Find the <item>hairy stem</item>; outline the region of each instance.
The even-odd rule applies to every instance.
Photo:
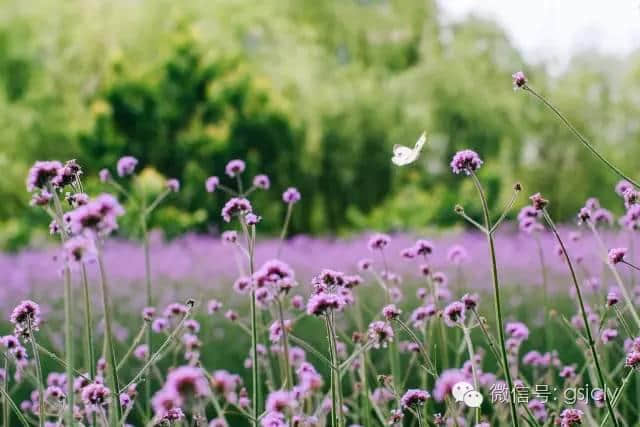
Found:
[[[37,381],[37,384],[39,396],[39,412],[38,423],[40,427],[43,427],[45,423],[45,404],[44,383],[42,371],[42,366],[40,361],[39,352],[36,343],[35,335],[34,331],[32,327],[31,321],[29,318],[28,323],[29,342],[30,341],[34,358]]]
[[[513,384],[509,368],[503,325],[502,309],[501,305],[499,280],[495,250],[495,246],[492,233],[488,231],[486,234],[488,243],[491,261],[491,267],[494,296],[494,305],[496,313],[496,319],[502,359],[508,390],[513,390]],[[485,227],[487,230],[491,230],[491,220],[487,202],[482,185],[475,174],[471,171],[470,175],[479,194],[481,200],[484,217]],[[517,427],[519,426],[518,416],[515,402],[511,395],[509,391],[509,397],[512,426]]]
[[[526,85],[522,88],[533,95],[538,99],[553,112],[590,152],[607,166],[620,177],[628,181],[638,188],[640,186],[637,182],[626,175],[618,168],[602,156],[584,136],[575,128],[561,112],[543,97],[530,87]]]
[[[293,203],[287,203],[287,210],[282,230],[281,231],[280,237],[278,245],[277,254],[276,258],[280,257],[283,246],[284,240],[286,236],[292,213],[293,207]]]
[[[87,368],[92,381],[95,377],[95,361],[93,337],[92,328],[93,324],[92,317],[91,303],[88,280],[86,267],[84,263],[81,266],[81,276],[85,309],[85,337],[87,344],[86,352],[87,364]]]

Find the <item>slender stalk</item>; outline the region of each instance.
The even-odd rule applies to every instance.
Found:
[[[330,319],[329,325],[331,337],[331,343],[335,361],[334,367],[335,383],[337,398],[337,409],[336,409],[338,420],[338,426],[341,427],[343,426],[345,421],[343,411],[343,401],[341,377],[338,366],[339,358],[338,360],[337,343],[337,336],[335,328],[335,321],[334,312],[329,313]]]
[[[293,205],[293,203],[288,203],[287,206],[287,210],[284,223],[282,228],[278,245],[277,254],[276,258],[280,257],[283,246],[284,240],[286,236],[291,217],[292,213]]]
[[[624,260],[623,260],[620,262],[638,271],[640,271],[640,267],[637,266]]]
[[[63,269],[64,293],[64,306],[65,318],[64,322],[66,375],[68,379],[73,378],[74,355],[72,325],[72,310],[73,304],[71,286],[71,275],[69,267],[65,262]],[[54,204],[55,218],[57,222],[60,233],[62,244],[68,238],[63,219],[63,209],[57,192],[48,184],[48,189],[52,196]],[[67,381],[66,400],[67,406],[66,417],[66,424],[72,427],[74,419],[74,396],[73,381]]]
[[[141,222],[143,242],[145,277],[146,301],[147,307],[153,307],[151,270],[150,250],[146,209],[146,203],[143,197],[143,212],[141,216]],[[145,404],[145,415],[148,420],[151,416],[151,378],[149,377],[144,386]],[[153,338],[151,328],[147,328],[145,332],[145,343],[148,348],[146,362],[148,362],[153,352]]]
[[[629,381],[634,372],[632,368],[623,379],[623,381],[620,387],[614,396],[612,405],[615,408],[620,400],[621,396]],[[601,427],[605,426],[607,422],[609,417],[609,412],[604,417],[602,422],[600,425]],[[608,398],[607,396],[607,400],[609,400]]]
[[[510,373],[504,333],[502,311],[500,297],[500,289],[494,240],[491,232],[486,233],[488,243],[491,261],[491,267],[494,295],[494,305],[496,313],[496,320],[500,345],[501,354],[504,367],[504,372],[509,392],[509,397],[512,426],[517,427],[519,426],[517,410],[515,402],[511,395],[511,390],[514,390],[512,379]],[[487,201],[482,186],[475,173],[471,172],[470,175],[479,194],[481,200],[484,217],[485,229],[492,230],[491,221]]]
[[[110,420],[113,425],[117,425],[118,420],[120,419],[121,413],[118,390],[120,390],[117,371],[117,364],[113,339],[111,312],[111,304],[107,278],[102,251],[101,242],[96,242],[98,263],[100,274],[100,280],[104,315],[105,325],[105,329],[106,361],[109,387],[112,391],[111,395],[112,399],[110,415]]]
[[[254,287],[252,287],[250,297],[251,337],[252,354],[253,358],[252,369],[252,414],[253,418],[252,423],[253,427],[258,427],[258,419],[259,411],[258,407],[259,379],[259,366],[257,346],[258,344],[258,326],[257,317],[256,296]],[[252,277],[255,271],[254,259],[255,237],[255,226],[252,226],[252,233],[250,234],[246,223],[242,215],[239,219],[247,242],[249,263],[249,276]]]
[[[8,393],[9,373],[9,369],[8,358],[5,357],[4,362],[4,369],[5,377],[3,382],[2,387],[4,391],[3,398],[3,426],[9,426],[9,410]]]
[[[547,272],[543,248],[539,237],[536,232],[535,238],[538,254],[541,270],[542,280],[543,294],[544,318],[545,322],[550,320],[549,316],[548,303],[548,283]],[[553,335],[552,328],[545,328],[545,339],[547,348],[553,348]]]
[[[466,344],[470,362],[472,369],[472,374],[474,385],[474,390],[479,390],[479,386],[478,377],[475,359],[474,352],[469,329],[465,326],[462,326],[463,332],[464,340]],[[479,425],[480,408],[475,408],[475,423]]]
[[[146,333],[148,329],[148,324],[146,321],[143,326],[134,339],[132,343],[129,348],[125,354],[121,359],[117,366],[118,372],[125,364]],[[148,362],[151,353],[147,347],[147,353],[146,362]]]
[[[333,351],[332,338],[332,333],[330,325],[330,320],[328,315],[326,315],[325,319],[327,338],[329,346],[329,350],[331,363],[330,378],[330,387],[332,400],[331,413],[331,427],[338,427],[337,406],[338,405],[337,398],[335,379],[336,375],[334,367],[337,365],[337,361]]]
[[[88,282],[87,271],[84,262],[81,266],[81,276],[85,309],[85,338],[87,343],[86,354],[89,375],[92,381],[95,377],[95,360],[92,327],[93,324],[92,319],[92,315],[90,295]]]
[[[410,328],[400,319],[396,319],[396,321],[401,327],[410,337],[413,342],[418,345],[421,354],[425,360],[425,366],[428,373],[435,376],[436,372],[434,365],[431,360],[426,351],[423,344],[420,340]]]
[[[504,220],[512,208],[516,200],[521,189],[520,183],[514,186],[514,191],[512,196],[505,207],[500,217],[496,221],[490,230],[491,234],[495,232]]]
[[[632,183],[636,188],[640,187],[640,184],[626,175],[618,168],[602,156],[582,134],[575,128],[561,112],[543,97],[526,84],[522,89],[534,95],[538,99],[554,113],[558,116],[558,117],[588,150],[620,177]]]
[[[288,339],[288,335],[285,324],[282,304],[279,297],[276,297],[279,319],[282,330],[282,340],[284,355],[284,363],[285,379],[288,389],[293,387],[291,367],[291,363],[289,351]]]
[[[43,427],[45,423],[45,406],[44,383],[42,371],[42,366],[40,361],[39,352],[36,343],[35,334],[32,326],[30,318],[28,321],[28,326],[29,340],[31,345],[34,358],[36,372],[38,392],[39,394],[39,409],[38,426]]]
[[[544,217],[557,240],[562,250],[570,271],[572,280],[574,284],[585,328],[590,349],[599,381],[604,390],[606,388],[606,383],[602,371],[592,335],[588,317],[584,304],[581,292],[573,266],[570,257],[554,223],[544,208],[542,210]],[[614,426],[618,426],[619,425],[609,398],[605,396],[605,401]]]

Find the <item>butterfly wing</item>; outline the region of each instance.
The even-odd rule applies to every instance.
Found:
[[[397,144],[393,146],[393,153],[392,162],[397,165],[402,166],[412,162],[415,159],[414,152],[411,148],[401,145]]]
[[[414,149],[419,154],[425,144],[427,140],[426,132],[423,132],[415,144]]]

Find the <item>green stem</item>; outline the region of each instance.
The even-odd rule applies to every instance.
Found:
[[[106,357],[106,361],[109,387],[112,391],[111,395],[112,399],[112,413],[110,413],[110,420],[113,425],[117,425],[118,420],[120,419],[121,413],[118,390],[120,390],[117,371],[117,362],[115,352],[115,346],[113,341],[113,337],[111,313],[111,305],[107,277],[103,258],[101,242],[96,242],[98,263],[100,274],[100,280],[104,315],[105,325],[105,343],[107,352]]]
[[[581,292],[575,272],[568,253],[554,223],[544,208],[542,211],[545,219],[557,240],[562,250],[570,271],[572,280],[573,281],[581,312],[589,345],[600,384],[606,390],[606,383],[600,365],[599,359],[596,350],[594,341],[592,337],[588,316],[585,308]],[[610,400],[605,395],[605,401],[613,423],[616,427],[619,425],[615,416]]]
[[[147,307],[153,307],[151,270],[150,250],[146,209],[146,203],[143,197],[143,213],[141,216],[141,225],[142,229],[145,277],[146,303]],[[152,381],[150,376],[145,383],[144,389],[145,401],[144,407],[146,419],[151,419],[151,389]],[[153,340],[151,328],[147,328],[145,334],[145,343],[147,346],[147,355],[146,362],[148,362],[153,352]]]
[[[28,323],[29,342],[30,341],[34,358],[36,372],[37,382],[39,397],[39,412],[38,423],[40,427],[43,427],[45,422],[45,404],[44,383],[42,371],[42,366],[40,361],[39,352],[36,343],[35,334],[31,324],[31,320],[29,318]]]
[[[125,354],[121,359],[117,366],[117,371],[121,370],[131,355],[142,339],[142,338],[148,330],[148,324],[146,320],[143,326],[134,339],[132,343],[129,348]],[[151,353],[147,347],[147,353],[146,362],[148,362]]]
[[[491,267],[494,295],[494,305],[496,312],[496,320],[503,364],[508,390],[514,390],[513,384],[509,368],[507,351],[505,341],[502,312],[500,297],[500,289],[494,241],[491,232],[486,233],[488,243],[491,261]],[[482,186],[475,173],[471,172],[470,175],[479,194],[481,200],[484,217],[485,227],[487,230],[491,230],[491,221],[487,201]],[[509,399],[511,415],[511,422],[513,427],[519,427],[518,416],[515,401],[509,392]]]
[[[9,373],[9,369],[8,358],[5,357],[4,364],[4,369],[5,377],[3,382],[2,387],[4,391],[3,398],[3,426],[9,426],[9,410],[8,393]]]
[[[11,407],[24,427],[29,427],[30,425],[29,421],[25,418],[21,410],[11,398],[7,392],[4,387],[0,387],[0,393],[2,393],[3,398]],[[7,423],[6,426],[10,426]]]
[[[469,329],[465,326],[462,327],[463,331],[464,339],[466,344],[470,362],[472,369],[472,374],[474,385],[474,390],[479,390],[479,385],[476,364],[472,342]],[[479,425],[480,408],[475,408],[475,423]]]
[[[84,262],[81,267],[81,276],[85,309],[85,336],[87,344],[86,355],[89,375],[92,381],[95,377],[95,362],[94,347],[92,331],[92,315],[90,295],[86,266],[85,266]]]
[[[74,355],[73,350],[72,317],[72,307],[71,274],[68,264],[65,263],[63,270],[64,290],[64,306],[65,318],[64,322],[65,338],[65,349],[66,375],[68,379],[73,378]],[[48,191],[52,194],[53,198],[56,219],[60,234],[63,245],[68,237],[63,219],[63,209],[57,192],[48,184]],[[74,419],[74,398],[73,381],[67,381],[66,400],[67,407],[66,416],[66,424],[72,427]]]
[[[615,396],[614,396],[612,405],[615,408],[620,400],[623,392],[629,382],[630,378],[634,374],[634,370],[632,368],[628,373],[623,379],[623,381]],[[604,417],[602,422],[600,425],[601,427],[605,426],[607,421],[609,417],[609,412]],[[608,396],[607,399],[608,401]]]
[[[288,338],[288,334],[286,330],[282,304],[278,295],[278,297],[275,298],[277,303],[279,319],[282,330],[282,340],[284,355],[284,371],[287,388],[293,388],[290,356],[289,351]]]
[[[281,232],[277,251],[277,255],[276,258],[280,257],[283,246],[284,240],[286,236],[291,217],[292,213],[293,205],[293,203],[288,203],[287,208],[287,210],[284,223]]]
[[[334,367],[338,364],[333,351],[332,338],[332,331],[331,331],[329,315],[327,314],[325,317],[326,330],[330,356],[331,363],[330,376],[330,387],[332,400],[331,413],[331,427],[338,427],[337,407],[338,403],[337,402],[336,383],[335,379],[336,375]]]
[[[602,156],[568,120],[560,111],[549,102],[530,87],[526,85],[522,88],[533,95],[537,98],[560,118],[560,119],[567,127],[590,152],[594,155],[620,177],[630,182],[638,189],[640,186],[637,182],[626,175],[618,168]]]

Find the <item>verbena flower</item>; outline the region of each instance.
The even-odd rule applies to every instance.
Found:
[[[383,306],[382,312],[383,316],[388,320],[393,320],[399,317],[402,312],[401,310],[397,308],[394,304],[390,304],[384,307]]]
[[[307,314],[312,315],[318,316],[322,315],[326,313],[330,310],[336,310],[340,308],[341,304],[341,299],[337,295],[324,292],[320,292],[311,296],[307,303]]]
[[[434,247],[433,243],[427,240],[420,239],[415,242],[414,246],[414,250],[417,255],[425,257],[432,254],[433,253]]]
[[[225,167],[225,172],[228,176],[232,178],[244,172],[246,166],[244,161],[238,159],[234,159],[234,160],[229,161]]]
[[[623,179],[617,183],[615,187],[615,191],[618,195],[622,197],[625,193],[626,191],[634,189],[632,184],[628,181]]]
[[[392,342],[394,337],[394,332],[390,325],[382,321],[374,321],[369,325],[368,330],[368,336],[372,343],[374,348],[387,347],[388,343]]]
[[[81,398],[85,405],[92,407],[99,407],[107,404],[111,393],[109,389],[102,384],[98,383],[92,383],[82,388]]]
[[[211,176],[206,179],[205,183],[205,187],[206,191],[211,193],[215,191],[217,188],[220,182],[219,178],[216,176]]]
[[[257,225],[261,220],[263,218],[253,213],[249,213],[245,215],[245,220],[248,226]]]
[[[561,412],[559,420],[556,422],[562,427],[571,427],[581,425],[582,421],[583,411],[576,409],[570,408],[572,409],[566,409]]]
[[[82,170],[74,158],[66,162],[62,167],[58,168],[56,176],[52,178],[51,182],[53,186],[60,188],[70,185],[78,180],[82,174]]]
[[[638,370],[640,369],[640,351],[633,351],[629,353],[628,353],[625,360],[625,366]]]
[[[99,176],[99,180],[103,183],[105,183],[111,180],[112,177],[110,172],[108,169],[104,168],[100,170],[98,176]]]
[[[548,204],[548,200],[544,199],[539,192],[529,197],[531,201],[533,207],[536,211],[540,211],[544,209]]]
[[[71,238],[64,243],[64,247],[65,257],[68,262],[77,263],[89,262],[95,259],[97,252],[94,241],[84,236],[79,235]]]
[[[270,180],[268,176],[263,174],[259,174],[254,177],[253,181],[253,185],[257,188],[258,188],[266,190],[270,188]]]
[[[117,218],[124,214],[124,210],[115,197],[106,193],[100,195],[86,204],[78,207],[64,216],[64,220],[71,233],[76,235],[88,233],[104,236],[109,234],[118,228]]]
[[[430,397],[430,393],[424,390],[416,389],[408,389],[405,393],[400,399],[401,403],[404,408],[412,408],[418,406],[422,406]]]
[[[451,327],[462,324],[465,319],[465,306],[462,302],[458,301],[454,301],[445,307],[443,311],[443,318],[446,325]]]
[[[618,335],[618,331],[614,329],[610,328],[606,328],[601,332],[601,336],[600,337],[602,342],[605,344],[612,342]]]
[[[118,175],[121,177],[132,175],[135,171],[138,161],[135,157],[131,156],[124,156],[118,160],[116,168]]]
[[[519,71],[512,74],[512,77],[514,89],[519,89],[525,86],[527,82],[527,79],[525,75],[522,71]]]
[[[172,179],[168,179],[165,184],[168,190],[172,192],[178,192],[180,188],[180,183],[177,179],[173,178]]]
[[[450,263],[458,265],[468,261],[469,257],[467,250],[463,246],[459,245],[453,245],[449,250],[447,254],[447,259]]]
[[[249,201],[244,198],[234,197],[227,201],[221,212],[221,215],[225,222],[230,222],[233,215],[240,215],[252,212],[252,207]]]
[[[265,407],[268,412],[276,412],[283,413],[288,410],[296,408],[298,406],[298,402],[296,401],[294,393],[286,390],[277,390],[272,392],[268,395],[266,400]]]
[[[480,168],[483,163],[479,156],[475,151],[467,149],[457,152],[452,159],[450,165],[454,174],[464,173],[468,175]]]
[[[368,245],[369,249],[373,251],[378,250],[382,250],[389,244],[391,240],[389,236],[385,234],[379,233],[375,233],[369,240]]]
[[[301,199],[301,195],[299,191],[294,187],[288,187],[290,188],[286,189],[282,195],[282,198],[285,204],[292,204],[296,203]]]
[[[465,293],[461,299],[467,310],[472,310],[476,308],[479,300],[479,295],[474,293],[475,294],[471,294],[467,293],[466,295]]]
[[[194,397],[202,397],[207,396],[210,392],[207,380],[203,373],[201,368],[189,366],[181,366],[171,371],[167,377],[167,378],[164,388],[177,394],[181,402]]]
[[[36,303],[30,300],[24,300],[14,308],[10,316],[11,323],[15,325],[16,331],[21,332],[27,331],[30,326],[32,330],[38,330],[41,320],[41,313],[40,306]]]
[[[32,192],[37,189],[44,189],[47,185],[51,183],[52,179],[56,177],[60,168],[62,168],[62,164],[58,161],[36,161],[29,171],[27,177],[26,185],[27,187],[27,191]]]
[[[624,258],[627,252],[627,248],[613,248],[608,251],[608,260],[610,264],[614,265],[624,261]]]

